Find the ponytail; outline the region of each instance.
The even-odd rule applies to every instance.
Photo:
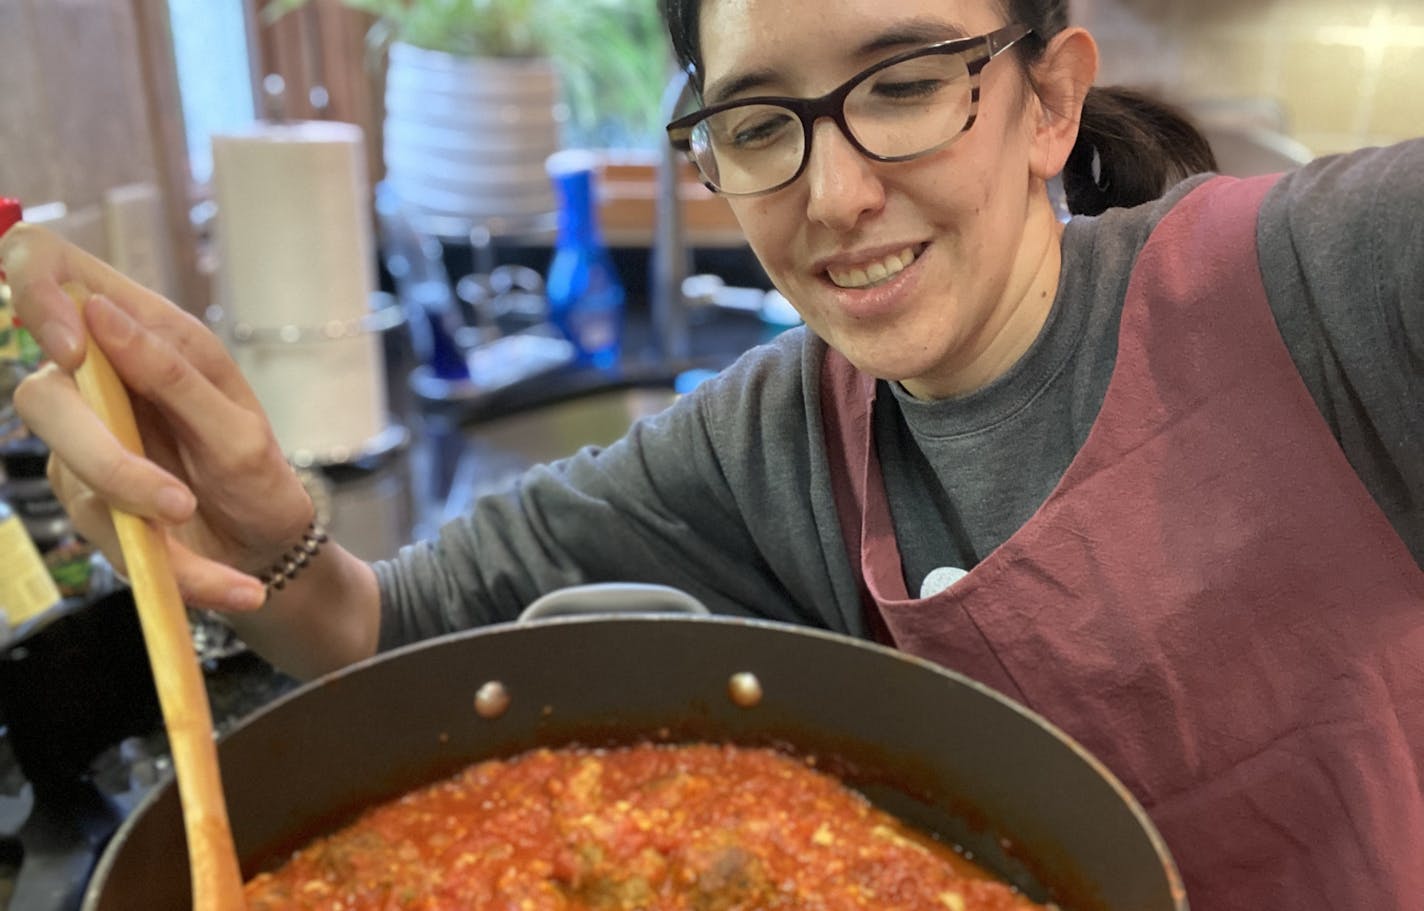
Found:
[[[1174,184],[1193,174],[1216,170],[1216,162],[1209,144],[1183,112],[1142,92],[1122,87],[1092,87],[1084,102],[1077,142],[1069,156],[1062,177],[1069,210],[1074,214],[1097,215],[1110,208],[1134,206],[1157,198]]]

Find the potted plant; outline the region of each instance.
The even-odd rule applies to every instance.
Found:
[[[518,223],[548,214],[555,204],[543,161],[562,145],[652,145],[659,135],[658,98],[668,74],[669,54],[654,0],[339,0],[342,4],[377,16],[367,43],[387,59],[383,148],[388,184],[414,216],[447,216],[479,222]],[[272,0],[263,11],[270,21],[306,4],[310,0]]]

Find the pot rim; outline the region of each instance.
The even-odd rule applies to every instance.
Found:
[[[836,632],[781,621],[722,615],[697,616],[680,613],[607,613],[549,617],[533,621],[506,621],[440,635],[390,649],[308,681],[254,711],[219,738],[219,745],[310,693],[381,666],[467,641],[556,626],[701,624],[716,627],[736,627],[818,640],[875,654],[882,660],[899,663],[914,669],[916,673],[927,673],[993,702],[1050,736],[1106,783],[1140,829],[1164,871],[1176,911],[1189,911],[1184,884],[1167,844],[1142,805],[1111,770],[1062,729],[1033,710],[998,691],[956,671],[890,647]],[[172,772],[136,804],[102,851],[85,891],[82,909],[94,908],[114,867],[119,848],[151,808],[177,787]],[[489,756],[504,755],[496,749]]]

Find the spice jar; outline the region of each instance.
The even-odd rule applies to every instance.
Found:
[[[40,614],[61,600],[61,595],[39,552],[20,519],[6,501],[0,498],[0,602],[7,628],[12,629]]]
[[[79,597],[89,593],[93,564],[94,548],[79,536],[63,506],[55,495],[46,475],[46,465],[49,453],[48,447],[36,437],[26,436],[0,445],[0,463],[5,479],[3,494],[39,551],[62,596]]]

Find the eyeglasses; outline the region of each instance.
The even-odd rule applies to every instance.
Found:
[[[900,53],[873,65],[820,98],[754,97],[714,105],[673,121],[666,127],[670,142],[697,166],[708,188],[728,196],[748,196],[772,192],[796,181],[807,165],[815,122],[829,116],[860,154],[880,162],[908,161],[947,147],[974,124],[979,100],[981,72],[989,61],[1032,33],[1030,27],[1011,25],[985,35],[950,40]]]

